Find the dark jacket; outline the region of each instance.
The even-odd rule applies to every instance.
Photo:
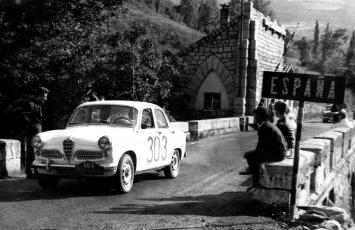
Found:
[[[294,128],[293,128],[290,120],[288,120],[290,119],[286,117],[283,119],[279,119],[276,125],[279,128],[283,135],[286,141],[288,149],[292,149],[294,148],[295,138],[295,132]]]
[[[284,138],[280,130],[275,125],[268,121],[266,121],[259,127],[258,132],[258,141],[256,149],[256,153],[262,158],[262,161],[279,161],[283,159],[286,155],[287,148],[286,147],[286,143]]]
[[[32,136],[42,131],[43,117],[42,106],[31,101],[32,102],[27,103],[25,106],[23,113],[27,128],[26,127],[26,132],[28,136]]]

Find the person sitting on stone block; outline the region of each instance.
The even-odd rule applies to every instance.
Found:
[[[245,153],[244,157],[247,161],[249,168],[239,173],[241,175],[246,175],[251,174],[253,183],[251,187],[247,191],[259,185],[259,168],[262,163],[267,162],[274,162],[281,161],[285,158],[287,149],[286,143],[284,138],[280,130],[273,124],[268,120],[269,115],[267,108],[263,107],[258,107],[253,111],[255,120],[259,126],[258,131],[258,142],[255,150],[250,151]]]

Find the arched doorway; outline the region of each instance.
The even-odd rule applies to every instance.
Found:
[[[228,110],[229,108],[229,102],[228,95],[223,83],[220,79],[215,71],[211,71],[201,85],[198,91],[194,107],[195,110],[205,110],[209,111]]]

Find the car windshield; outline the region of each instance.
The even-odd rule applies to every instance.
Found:
[[[92,105],[80,107],[75,110],[68,124],[69,125],[88,125],[92,124],[95,125],[100,124],[104,124],[127,127],[134,127],[137,122],[137,116],[138,112],[137,109],[129,106],[115,105]]]

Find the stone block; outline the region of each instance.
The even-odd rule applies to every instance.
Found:
[[[20,141],[14,140],[4,139],[0,139],[0,176],[7,176],[12,177],[19,176],[21,173],[21,145]]]
[[[207,62],[204,62],[200,67],[201,70],[203,75],[206,76],[207,76],[208,72]]]
[[[348,154],[348,151],[351,147],[351,129],[349,128],[336,128],[331,130],[334,132],[338,132],[342,133],[343,137],[343,145],[342,158]]]
[[[355,146],[355,120],[350,122],[352,123],[352,124],[354,128],[351,129],[351,135],[352,139],[351,137],[352,141],[351,139],[352,145],[353,146]],[[355,118],[355,113],[354,116]]]
[[[291,190],[292,181],[293,163],[293,159],[284,159],[283,161],[277,162],[268,162],[261,164],[260,169],[260,180],[259,182],[263,187],[271,189],[286,189]],[[300,151],[299,170],[299,176],[298,183],[300,184],[305,183],[306,179],[304,178],[308,177],[313,172],[314,168],[313,166],[315,157],[314,153],[305,151]]]
[[[326,170],[325,163],[323,163],[320,165],[315,167],[314,171],[311,175],[311,192],[317,193],[318,194],[321,192],[320,189],[322,185],[325,181],[328,174],[327,174]]]
[[[329,131],[318,135],[313,138],[316,139],[326,139],[331,141],[330,152],[330,169],[332,172],[332,170],[336,164],[341,158],[341,157],[343,150],[343,137],[342,133]]]
[[[313,166],[318,166],[322,164],[322,162],[325,162],[326,158],[329,158],[330,156],[330,150],[331,144],[330,140],[322,139],[309,139],[301,143],[300,149],[305,151],[309,151],[314,153],[315,155],[315,165]]]
[[[287,210],[288,210],[289,206],[290,198],[291,194],[290,191],[286,190],[274,189],[262,188],[258,188],[252,191],[252,199],[265,204],[273,205],[277,205],[281,208]],[[311,198],[310,187],[310,180],[306,180],[305,183],[300,186],[297,187],[296,200],[296,205],[304,205],[308,204]]]
[[[248,126],[253,125],[254,125],[254,116],[246,116],[247,120],[247,125],[250,125]]]

